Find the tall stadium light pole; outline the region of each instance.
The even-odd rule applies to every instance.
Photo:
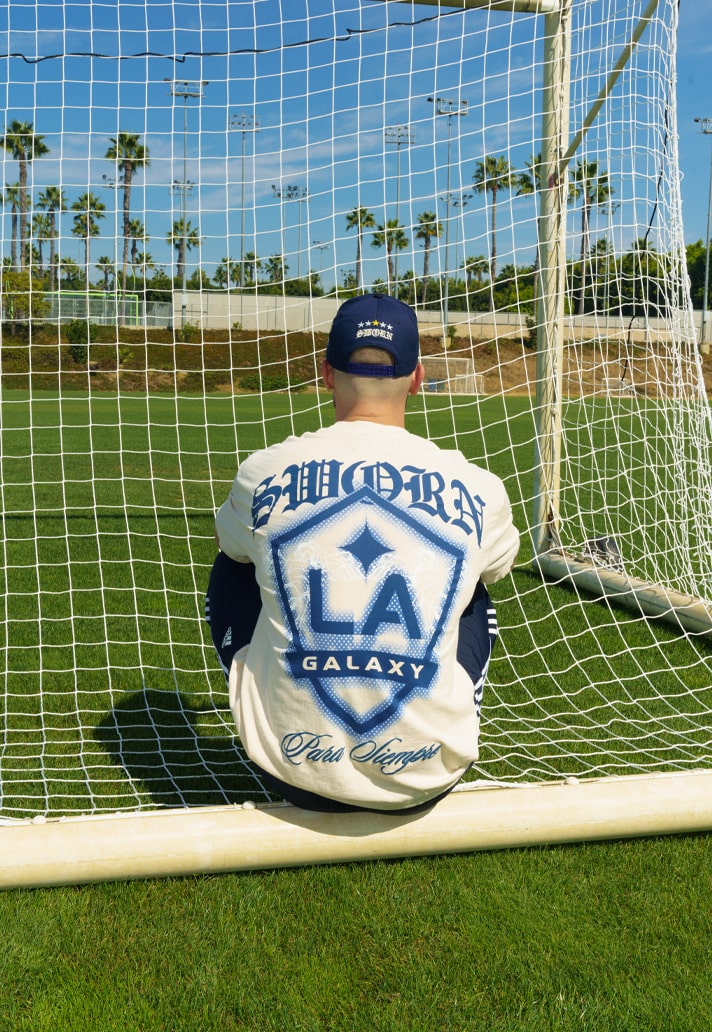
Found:
[[[473,196],[472,192],[464,191],[459,194],[453,194],[451,202],[452,207],[456,209],[460,209],[464,216],[464,211]],[[466,265],[466,241],[463,231],[463,269]],[[457,246],[459,242],[459,237],[457,231],[457,222],[456,225],[455,248],[456,264],[457,266]]]
[[[187,199],[192,196],[194,184],[191,180],[181,179],[175,179],[171,186],[172,193],[180,199],[181,223],[182,227],[181,234],[182,276],[182,327],[186,321],[186,299],[187,295],[186,284],[186,258],[187,236],[186,232],[187,210]]]
[[[245,231],[244,227],[245,215],[245,139],[247,134],[259,132],[259,120],[253,116],[243,113],[239,115],[231,115],[229,123],[230,130],[238,131],[242,134],[241,149],[241,169],[240,246],[239,288],[243,289],[244,277],[244,245]]]
[[[302,237],[303,219],[303,204],[308,200],[309,192],[306,187],[300,187],[297,199],[298,203],[298,243],[297,266],[297,278],[301,280]]]
[[[467,115],[468,107],[468,100],[456,101],[450,98],[436,97],[429,97],[427,102],[435,104],[435,114],[447,117],[448,124],[447,143],[447,181],[445,198],[446,204],[445,233],[445,278],[443,298],[443,334],[447,337],[449,321],[449,240],[450,218],[451,188],[451,161],[452,121],[453,117],[463,117]]]
[[[398,125],[384,128],[384,139],[387,144],[397,146],[396,195],[396,222],[399,226],[400,191],[401,169],[400,163],[401,153],[401,147],[405,144],[410,145],[415,142],[415,130],[407,125]],[[396,246],[394,258],[394,285],[396,296],[398,295],[398,250]]]
[[[298,240],[297,263],[297,279],[301,279],[302,221],[302,203],[307,200],[309,196],[309,192],[306,187],[296,184],[281,186],[273,184],[272,188],[274,196],[281,201],[298,201]]]
[[[319,279],[323,289],[322,277],[323,269],[323,253],[332,246],[330,242],[318,241],[312,241],[312,247],[316,248],[319,254]]]
[[[188,99],[202,99],[204,88],[208,85],[207,81],[171,79],[165,79],[170,86],[171,96],[183,99],[183,174],[180,191],[181,199],[181,244],[182,266],[181,303],[181,329],[186,326],[187,306],[186,250],[187,240],[186,224],[187,216],[187,198],[192,187],[187,178],[187,117]],[[174,180],[174,187],[178,186],[178,182]]]
[[[709,346],[706,340],[706,328],[708,304],[709,275],[710,267],[710,239],[712,212],[712,149],[711,152],[706,235],[705,268],[703,298],[702,320],[700,338],[700,353],[709,354]],[[712,135],[712,118],[695,118],[695,122],[701,126],[700,132],[705,135]]]

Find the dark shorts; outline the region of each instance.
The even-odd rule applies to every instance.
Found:
[[[251,641],[261,608],[261,599],[253,564],[236,562],[220,551],[212,567],[205,604],[205,613],[215,649],[226,677],[236,652]],[[457,658],[472,679],[475,702],[479,711],[488,664],[497,635],[496,617],[493,604],[484,586],[480,583],[460,619]],[[252,763],[267,788],[301,808],[340,813],[365,811],[406,815],[425,811],[451,792],[452,787],[426,803],[396,811],[379,810],[343,803],[295,788],[258,767]]]

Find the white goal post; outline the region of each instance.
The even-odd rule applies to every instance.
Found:
[[[301,810],[288,805],[209,807],[59,819],[17,825],[9,836],[11,848],[0,854],[0,889],[29,885],[44,887],[76,883],[250,871],[284,867],[395,858],[611,839],[701,832],[710,829],[710,772],[639,776],[507,786],[463,785],[418,819],[395,815],[359,813],[340,815]]]
[[[446,353],[442,355],[430,355],[423,358],[424,375],[423,390],[430,391],[471,395],[484,394],[484,384],[482,376],[476,373],[473,359],[462,357],[449,357]]]
[[[539,300],[538,321],[538,420],[539,462],[536,475],[533,539],[536,566],[543,575],[559,580],[570,580],[574,585],[609,596],[640,613],[655,616],[694,633],[712,635],[712,610],[708,601],[696,596],[692,597],[624,571],[580,561],[582,557],[567,553],[560,532],[560,480],[564,359],[563,316],[566,293],[564,278],[566,238],[565,217],[571,165],[607,99],[611,96],[635,48],[660,6],[659,0],[649,0],[574,139],[570,141],[569,104],[560,100],[570,92],[570,22],[573,5],[562,1],[555,16],[550,15],[544,86],[544,130],[542,136],[542,166],[548,189],[542,191],[540,250],[543,286]]]
[[[231,870],[712,829],[710,614],[712,610],[712,426],[685,262],[674,89],[677,0],[299,0],[288,9],[276,0],[202,5],[119,3],[111,25],[98,1],[48,8],[30,25],[27,4],[9,0],[2,145],[0,442],[3,572],[0,613],[0,887]],[[257,447],[329,422],[333,409],[318,380],[328,326],[343,299],[370,287],[399,295],[417,309],[427,380],[408,412],[408,427],[493,469],[507,484],[524,544],[513,578],[493,588],[500,632],[484,697],[481,756],[467,783],[423,818],[308,815],[272,800],[241,748],[202,614],[213,551],[213,517],[240,462]]]

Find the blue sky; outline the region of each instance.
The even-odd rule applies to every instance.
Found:
[[[487,253],[489,213],[485,199],[471,196],[473,167],[484,154],[506,153],[520,169],[536,148],[540,124],[538,91],[530,88],[539,71],[530,64],[532,35],[539,53],[543,18],[454,11],[438,19],[430,7],[372,3],[368,0],[275,0],[163,2],[156,0],[11,0],[0,8],[0,52],[16,56],[0,59],[0,109],[5,118],[31,121],[51,150],[33,165],[34,190],[61,182],[70,204],[89,189],[107,205],[100,238],[92,243],[92,264],[103,254],[112,256],[116,194],[109,186],[116,173],[105,157],[110,138],[120,130],[139,133],[151,151],[151,168],[135,178],[131,212],[146,224],[153,259],[172,274],[174,255],[165,239],[173,219],[181,216],[181,194],[172,185],[187,178],[186,216],[202,235],[200,261],[211,275],[222,256],[238,258],[241,248],[263,257],[284,252],[292,275],[322,268],[325,281],[354,264],[355,234],[345,229],[346,215],[359,203],[373,211],[377,222],[398,213],[402,225],[414,225],[425,210],[444,212],[449,149],[451,199],[465,201],[451,208],[450,245],[461,264],[460,242],[467,236],[469,254]],[[709,71],[712,42],[712,4],[707,0],[680,0],[678,120],[685,239],[692,242],[705,234],[711,139],[700,136],[694,117],[712,117]],[[532,200],[510,197],[499,204],[498,250],[501,262],[532,260],[537,215]],[[624,222],[632,239],[654,205],[655,176],[642,166],[639,198],[617,197],[632,214]],[[574,108],[580,114],[601,83],[582,63]],[[639,97],[637,115],[640,135],[660,114],[661,97]],[[466,117],[438,117],[431,95],[469,103]],[[365,243],[366,282],[385,275],[385,254]],[[182,100],[166,80],[207,81],[200,99]],[[410,126],[414,140],[403,148],[384,144],[384,127]],[[595,125],[587,143],[604,168],[615,163]],[[63,254],[81,261],[81,242],[71,235],[71,216],[64,216]],[[259,133],[229,130],[230,119],[245,112],[259,121]],[[17,179],[17,165],[3,152],[0,174],[6,184]],[[422,268],[422,249],[415,241],[400,266]],[[482,58],[484,31],[488,24],[495,44],[492,56]],[[309,195],[303,201],[285,200],[290,185]],[[6,210],[1,222],[6,254],[10,220]],[[384,23],[387,18],[389,59],[383,58]],[[626,110],[613,101],[610,111],[622,121]],[[245,218],[241,217],[243,167],[245,171]],[[618,48],[630,28],[623,26],[614,43]],[[444,260],[442,239],[433,266]]]
[[[712,137],[700,135],[694,118],[712,118],[712,2],[708,0],[681,0],[679,17],[677,98],[680,165],[682,174],[683,222],[686,243],[705,238],[706,230]]]

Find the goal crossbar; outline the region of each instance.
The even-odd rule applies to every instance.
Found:
[[[495,11],[511,11],[519,13],[555,13],[560,7],[560,0],[386,0],[386,3],[392,3],[459,8],[465,10],[483,9]]]

